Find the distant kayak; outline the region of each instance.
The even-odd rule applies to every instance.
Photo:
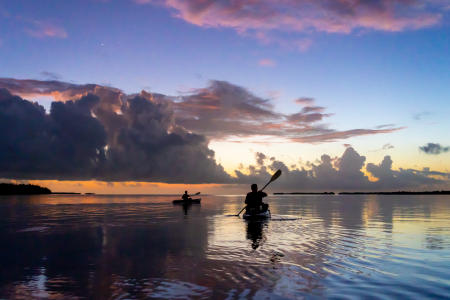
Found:
[[[183,199],[176,200],[172,200],[173,204],[200,204],[201,200],[201,198],[197,198],[195,199],[181,200]]]
[[[271,218],[271,215],[270,210],[265,211],[267,212],[263,212],[255,214],[250,214],[244,213],[243,216],[244,219],[266,219]]]

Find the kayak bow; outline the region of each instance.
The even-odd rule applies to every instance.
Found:
[[[271,215],[270,210],[267,210],[267,211],[259,213],[254,214],[250,214],[244,213],[243,216],[244,219],[266,219],[271,218]]]

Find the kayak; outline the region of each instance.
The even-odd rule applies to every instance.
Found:
[[[196,198],[198,199],[181,200],[183,199],[176,200],[172,200],[173,204],[199,204],[201,202],[201,198]]]
[[[266,219],[271,218],[271,215],[270,210],[267,210],[267,211],[259,213],[254,214],[250,214],[244,213],[243,216],[244,219]]]
[[[172,200],[173,204],[200,204],[201,200],[201,198],[197,198],[196,199],[182,200],[183,199],[176,200]]]

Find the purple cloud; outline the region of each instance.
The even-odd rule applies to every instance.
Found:
[[[235,136],[247,137],[252,136],[274,136],[297,142],[312,143],[317,143],[349,138],[355,136],[388,133],[402,129],[402,127],[394,127],[379,129],[355,129],[343,131],[334,130],[317,123],[333,114],[322,113],[326,108],[318,106],[312,106],[313,100],[309,98],[296,99],[298,103],[308,103],[299,113],[287,114],[282,114],[274,111],[270,99],[263,99],[253,94],[246,89],[224,81],[211,81],[210,87],[194,90],[189,94],[178,98],[178,102],[174,104],[176,112],[177,123],[194,132],[203,134],[211,138],[220,139]]]
[[[315,100],[314,98],[308,97],[301,97],[297,99],[296,98],[295,103],[299,104],[303,106],[309,106],[313,104],[314,104]]]
[[[421,1],[417,0],[388,0],[372,1],[358,0],[340,1],[318,0],[295,0],[275,1],[267,0],[255,1],[251,0],[239,1],[227,0],[223,1],[205,0],[133,0],[137,3],[162,5],[170,9],[174,16],[192,24],[203,27],[224,28],[230,28],[244,35],[251,35],[265,43],[280,41],[279,32],[288,33],[307,34],[313,31],[319,32],[348,34],[361,29],[394,32],[419,29],[434,26],[440,22],[446,10],[447,5],[442,2],[430,0]],[[301,51],[307,50],[311,44],[311,39],[293,39],[292,43]]]

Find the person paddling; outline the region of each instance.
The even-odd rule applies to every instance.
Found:
[[[187,201],[191,200],[191,198],[187,191],[185,191],[185,193],[181,196],[182,200]]]
[[[268,195],[264,192],[258,190],[257,184],[253,184],[252,183],[251,188],[252,191],[248,193],[245,200],[246,208],[246,213],[249,214],[256,214],[267,211],[268,207],[268,205],[262,202],[262,198],[266,197]]]
[[[277,170],[272,176],[268,183],[267,183],[259,192],[256,184],[252,184],[251,186],[252,192],[248,193],[245,202],[247,205],[240,210],[235,216],[239,216],[243,210],[247,209],[247,215],[248,214],[252,214],[251,210],[256,210],[253,208],[259,208],[260,212],[264,212],[268,211],[268,204],[264,204],[262,201],[262,198],[267,196],[267,194],[263,192],[262,192],[269,184],[277,179],[282,174],[281,170]],[[250,206],[250,210],[246,208]],[[270,211],[269,214],[270,216]]]

